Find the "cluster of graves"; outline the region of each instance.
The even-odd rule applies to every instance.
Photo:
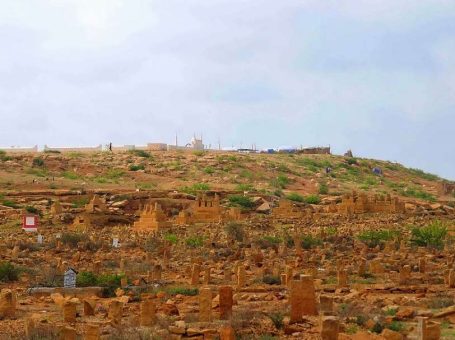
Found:
[[[2,234],[0,260],[28,270],[21,273],[18,281],[0,285],[0,338],[11,335],[27,339],[56,336],[65,339],[109,339],[116,335],[131,339],[157,338],[168,339],[217,339],[228,340],[265,336],[276,338],[347,340],[443,339],[447,331],[455,328],[455,260],[453,244],[449,237],[441,249],[418,247],[412,243],[408,225],[424,226],[434,220],[433,216],[406,214],[403,201],[390,197],[370,197],[353,193],[339,202],[321,207],[295,204],[288,200],[280,200],[269,214],[247,213],[223,205],[219,196],[198,195],[191,203],[172,215],[157,201],[150,201],[138,210],[138,218],[130,225],[107,226],[110,220],[117,218],[101,196],[94,195],[76,216],[72,225],[39,225],[36,233],[11,232]],[[360,232],[384,229],[397,231],[397,237],[376,245],[368,245],[356,237]],[[54,221],[58,221],[66,209],[56,200],[50,210]],[[451,234],[455,218],[443,216]],[[232,221],[242,231],[230,232],[228,226]]]

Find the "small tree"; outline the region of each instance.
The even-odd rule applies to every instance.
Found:
[[[239,242],[243,242],[244,238],[244,230],[242,225],[238,223],[233,222],[229,222],[225,227],[225,231],[228,236],[234,239]]]

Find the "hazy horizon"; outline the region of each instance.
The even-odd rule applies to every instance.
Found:
[[[213,0],[161,1],[127,0],[3,0],[0,12],[0,100],[0,146],[93,146],[106,143],[143,145],[149,142],[174,143],[175,133],[179,134],[179,144],[185,144],[194,134],[203,134],[205,144],[229,146],[256,146],[260,148],[287,146],[330,146],[336,155],[351,149],[355,156],[393,161],[455,180],[455,147],[450,137],[455,125],[455,2],[446,0],[429,0],[424,2],[359,0],[330,2],[289,0],[284,2],[271,1]]]

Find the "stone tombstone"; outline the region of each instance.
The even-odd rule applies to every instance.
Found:
[[[202,322],[209,322],[211,321],[212,299],[212,293],[210,288],[206,287],[205,287],[200,290],[199,297],[199,321]]]
[[[220,315],[220,319],[223,320],[228,320],[232,317],[233,295],[233,290],[231,286],[220,286],[219,289],[219,299]]]
[[[84,340],[100,340],[100,326],[96,324],[87,324],[85,329]]]
[[[76,279],[77,273],[74,269],[70,268],[64,273],[64,287],[67,288],[75,288],[76,286]]]
[[[40,233],[37,237],[37,242],[38,244],[42,244],[43,243],[43,239],[44,239],[42,235]]]
[[[3,289],[0,293],[0,320],[1,320],[5,318],[14,318],[16,313],[16,295],[13,290],[7,289]]]
[[[321,339],[324,340],[336,340],[338,339],[339,327],[339,319],[333,316],[326,316],[328,317],[323,317],[321,323]]]
[[[61,330],[61,339],[66,340],[76,340],[77,338],[77,333],[75,328],[68,326],[63,326]]]
[[[140,309],[140,325],[144,327],[150,327],[154,325],[156,321],[156,307],[155,302],[151,299],[145,299],[145,300],[141,302]]]
[[[76,321],[77,312],[76,305],[77,304],[72,301],[68,301],[63,304],[63,318],[65,322],[70,323],[75,323]]]
[[[112,247],[115,248],[119,248],[120,245],[119,240],[118,238],[113,238],[112,243]]]

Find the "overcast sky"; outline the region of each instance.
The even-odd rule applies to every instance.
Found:
[[[205,144],[216,145],[219,137],[224,146],[250,146],[253,142],[259,147],[330,145],[335,153],[343,153],[351,147],[355,155],[390,160],[455,179],[455,1],[451,0],[313,0],[22,0],[0,0],[0,145],[42,146],[95,145],[112,141],[116,145],[156,142],[173,142],[176,131],[182,144],[195,132],[203,135]]]

